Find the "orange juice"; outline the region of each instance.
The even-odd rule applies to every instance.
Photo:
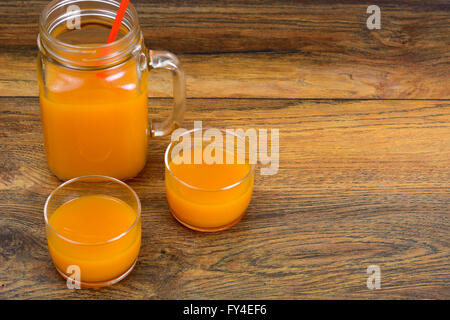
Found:
[[[168,163],[170,171],[166,168],[166,194],[170,208],[176,219],[190,228],[202,231],[216,231],[229,228],[240,220],[250,202],[253,188],[254,175],[251,165],[246,163],[242,164],[217,164],[218,163],[208,164],[204,162],[200,164],[194,164],[194,148],[191,153],[192,160],[190,164],[185,164],[175,158]],[[222,159],[226,159],[226,150],[218,150],[224,154]],[[181,157],[182,153],[176,157]]]
[[[140,73],[135,60],[129,60],[104,72],[73,69],[50,63],[45,69],[45,85],[40,80],[40,101],[46,153],[49,167],[59,178],[65,180],[80,176],[94,174],[110,176],[120,179],[124,179],[136,176],[143,168],[146,163],[148,124],[147,95],[147,72]]]
[[[65,274],[68,266],[77,265],[80,269],[81,283],[100,283],[110,281],[125,274],[133,267],[139,253],[141,237],[140,219],[136,222],[137,212],[125,202],[117,198],[104,195],[91,195],[76,198],[65,203],[55,210],[47,222],[52,230],[47,229],[47,237],[49,250],[56,267],[60,273]]]

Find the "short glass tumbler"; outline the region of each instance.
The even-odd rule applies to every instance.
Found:
[[[141,238],[141,205],[137,194],[125,183],[117,179],[104,176],[85,176],[72,179],[62,184],[52,192],[45,203],[44,212],[47,239],[49,251],[58,272],[65,278],[82,287],[97,287],[109,285],[118,282],[129,274],[135,265],[140,248]]]
[[[241,220],[251,200],[254,182],[255,161],[252,161],[252,155],[249,142],[240,136],[232,132],[219,129],[203,129],[199,128],[179,134],[179,140],[171,143],[168,147],[165,154],[165,181],[166,195],[172,215],[182,224],[189,228],[199,231],[210,232],[228,229]]]

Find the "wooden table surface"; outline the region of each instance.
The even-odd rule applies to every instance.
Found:
[[[191,129],[194,120],[203,120],[204,125],[226,128],[278,128],[280,132],[280,170],[275,176],[261,176],[258,167],[253,198],[245,218],[228,231],[211,234],[194,232],[178,224],[170,215],[164,192],[163,152],[170,138],[151,139],[148,162],[142,174],[128,182],[141,198],[143,209],[143,240],[138,262],[134,270],[125,280],[111,287],[92,290],[69,290],[55,270],[47,250],[43,214],[43,206],[47,196],[60,182],[49,171],[45,159],[35,66],[38,14],[48,1],[38,0],[22,1],[2,0],[0,4],[0,299],[214,299],[281,299],[342,298],[346,299],[415,298],[450,299],[450,5],[448,1],[375,1],[381,8],[381,30],[367,30],[367,4],[357,1],[294,1],[272,0],[230,1],[134,0],[148,48],[170,50],[178,55],[186,71],[188,108],[183,126]],[[166,72],[153,72],[151,79],[151,118],[163,118],[171,105],[171,80]],[[381,290],[369,290],[366,285],[368,265],[378,265],[381,270]]]

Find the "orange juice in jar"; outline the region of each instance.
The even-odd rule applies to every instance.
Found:
[[[84,175],[98,174],[123,179],[134,177],[142,170],[146,163],[148,136],[159,136],[167,134],[177,127],[183,116],[184,110],[184,77],[176,57],[170,52],[146,50],[139,26],[135,9],[129,4],[116,41],[109,44],[105,44],[119,4],[113,0],[93,0],[83,1],[68,1],[53,1],[43,11],[40,21],[38,68],[38,76],[43,132],[48,165],[55,175],[64,180]],[[172,71],[174,78],[174,88],[175,106],[172,116],[163,123],[154,122],[149,127],[147,106],[148,94],[148,71],[153,68],[164,68]],[[80,8],[73,16],[67,12],[74,5]],[[72,19],[79,18],[79,26],[73,27]]]

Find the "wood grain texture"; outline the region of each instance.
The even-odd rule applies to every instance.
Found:
[[[187,96],[193,98],[296,98],[300,99],[323,98],[381,98],[386,97],[398,99],[407,97],[450,99],[450,63],[434,66],[415,65],[413,74],[410,68],[392,68],[392,65],[373,65],[362,62],[361,66],[355,66],[354,61],[343,61],[338,57],[306,56],[294,53],[242,53],[238,54],[188,54],[179,56],[186,74]],[[36,49],[28,47],[3,47],[0,53],[0,91],[0,96],[37,96],[38,92],[35,57]],[[150,95],[154,97],[172,97],[171,74],[165,71],[152,71],[149,80]]]
[[[231,299],[266,298],[425,298],[450,299],[450,218],[450,101],[361,101],[274,99],[189,99],[185,125],[189,129],[195,120],[204,120],[204,125],[231,128],[280,128],[280,170],[275,176],[260,176],[258,167],[253,199],[245,218],[230,230],[213,234],[198,233],[182,227],[170,216],[163,190],[163,152],[169,138],[151,140],[148,163],[141,175],[127,182],[139,193],[143,207],[143,241],[138,263],[129,277],[112,287],[95,290],[68,291],[52,264],[46,245],[42,207],[48,194],[60,183],[48,170],[43,149],[38,99],[34,97],[0,98],[0,298],[74,299],[78,298],[109,299],[227,298]],[[371,291],[366,288],[366,267],[372,264],[380,265],[382,275],[382,290]],[[171,105],[170,99],[151,99],[152,116],[161,116]]]
[[[133,1],[138,11],[140,22],[148,48],[169,50],[181,55],[188,77],[188,93],[192,97],[339,98],[381,98],[448,99],[450,83],[450,4],[446,1],[432,1],[425,4],[421,1],[377,1],[382,13],[382,29],[370,31],[366,28],[367,4],[356,1],[287,1],[283,0],[243,1],[148,1]],[[31,96],[36,94],[35,77],[33,73],[38,17],[47,0],[33,0],[26,2],[13,0],[0,2],[0,61],[5,68],[0,78],[0,95],[20,95]],[[159,82],[154,91],[156,96],[170,96],[169,82]],[[18,68],[26,71],[17,73]]]

